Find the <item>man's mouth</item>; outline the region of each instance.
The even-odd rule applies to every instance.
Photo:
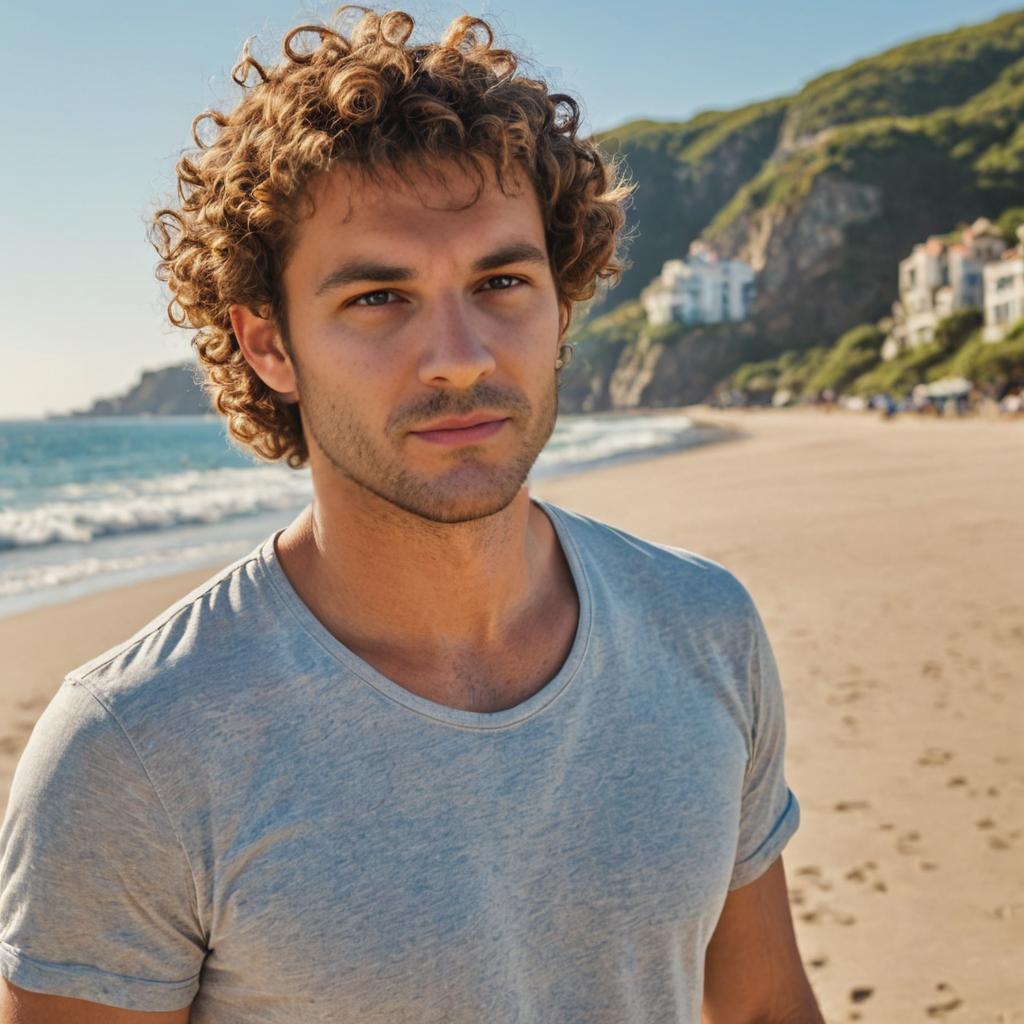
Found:
[[[509,418],[492,413],[480,413],[462,417],[451,417],[436,421],[409,433],[425,442],[449,446],[477,443],[497,434]]]

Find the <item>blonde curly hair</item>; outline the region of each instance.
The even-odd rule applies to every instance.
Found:
[[[298,402],[284,402],[252,369],[241,351],[230,322],[229,307],[236,303],[275,319],[287,349],[289,345],[281,280],[293,227],[302,217],[309,180],[340,162],[351,163],[371,175],[386,168],[400,175],[410,161],[454,160],[482,176],[482,166],[492,166],[503,191],[511,171],[524,170],[540,201],[555,284],[566,325],[574,304],[592,297],[599,279],[617,280],[626,265],[617,250],[630,191],[618,165],[603,156],[592,141],[578,138],[580,107],[569,95],[548,92],[546,83],[517,74],[517,55],[494,46],[494,34],[486,21],[464,15],[452,21],[438,43],[409,44],[415,20],[397,9],[383,14],[346,4],[337,11],[332,25],[301,25],[286,33],[281,63],[265,68],[245,46],[231,76],[246,92],[230,114],[208,109],[193,121],[192,134],[197,149],[182,155],[176,167],[178,205],[154,212],[150,238],[159,256],[157,277],[169,287],[168,317],[175,326],[198,328],[193,341],[205,388],[234,438],[265,460],[285,459],[295,469],[309,461]],[[351,11],[363,12],[347,37],[340,22]],[[318,39],[311,49],[297,45],[303,35]]]

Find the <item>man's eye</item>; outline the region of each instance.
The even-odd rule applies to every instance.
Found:
[[[488,290],[507,290],[523,282],[522,279],[512,275],[500,275],[495,277],[490,278],[486,283],[491,288]]]
[[[388,297],[395,294],[389,290],[380,290],[364,294],[353,301],[351,305],[380,306],[389,304]]]

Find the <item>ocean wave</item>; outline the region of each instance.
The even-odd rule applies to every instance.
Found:
[[[560,429],[538,460],[538,468],[542,472],[609,458],[621,454],[659,448],[674,444],[691,432],[693,424],[688,417],[678,414],[665,415],[625,416],[600,420],[579,420],[560,423]]]
[[[192,525],[211,525],[232,518],[301,505],[313,496],[309,472],[272,467],[235,468],[194,470],[146,479],[132,479],[65,485],[50,491],[42,502],[30,507],[0,509],[0,550],[68,543],[87,543],[102,537]]]
[[[0,577],[0,598],[18,597],[36,591],[65,586],[106,574],[122,573],[145,569],[159,570],[159,566],[180,566],[195,562],[207,562],[212,563],[234,547],[229,541],[215,544],[195,545],[171,549],[156,549],[135,555],[115,557],[89,557],[53,565],[22,566],[5,572]]]

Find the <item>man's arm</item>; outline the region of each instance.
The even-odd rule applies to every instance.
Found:
[[[14,986],[5,978],[0,978],[0,1024],[188,1024],[190,1007],[172,1011],[135,1011],[67,997],[33,992]]]
[[[753,882],[729,893],[706,952],[704,996],[702,1024],[825,1024],[802,964],[793,927],[781,855],[771,867]]]

